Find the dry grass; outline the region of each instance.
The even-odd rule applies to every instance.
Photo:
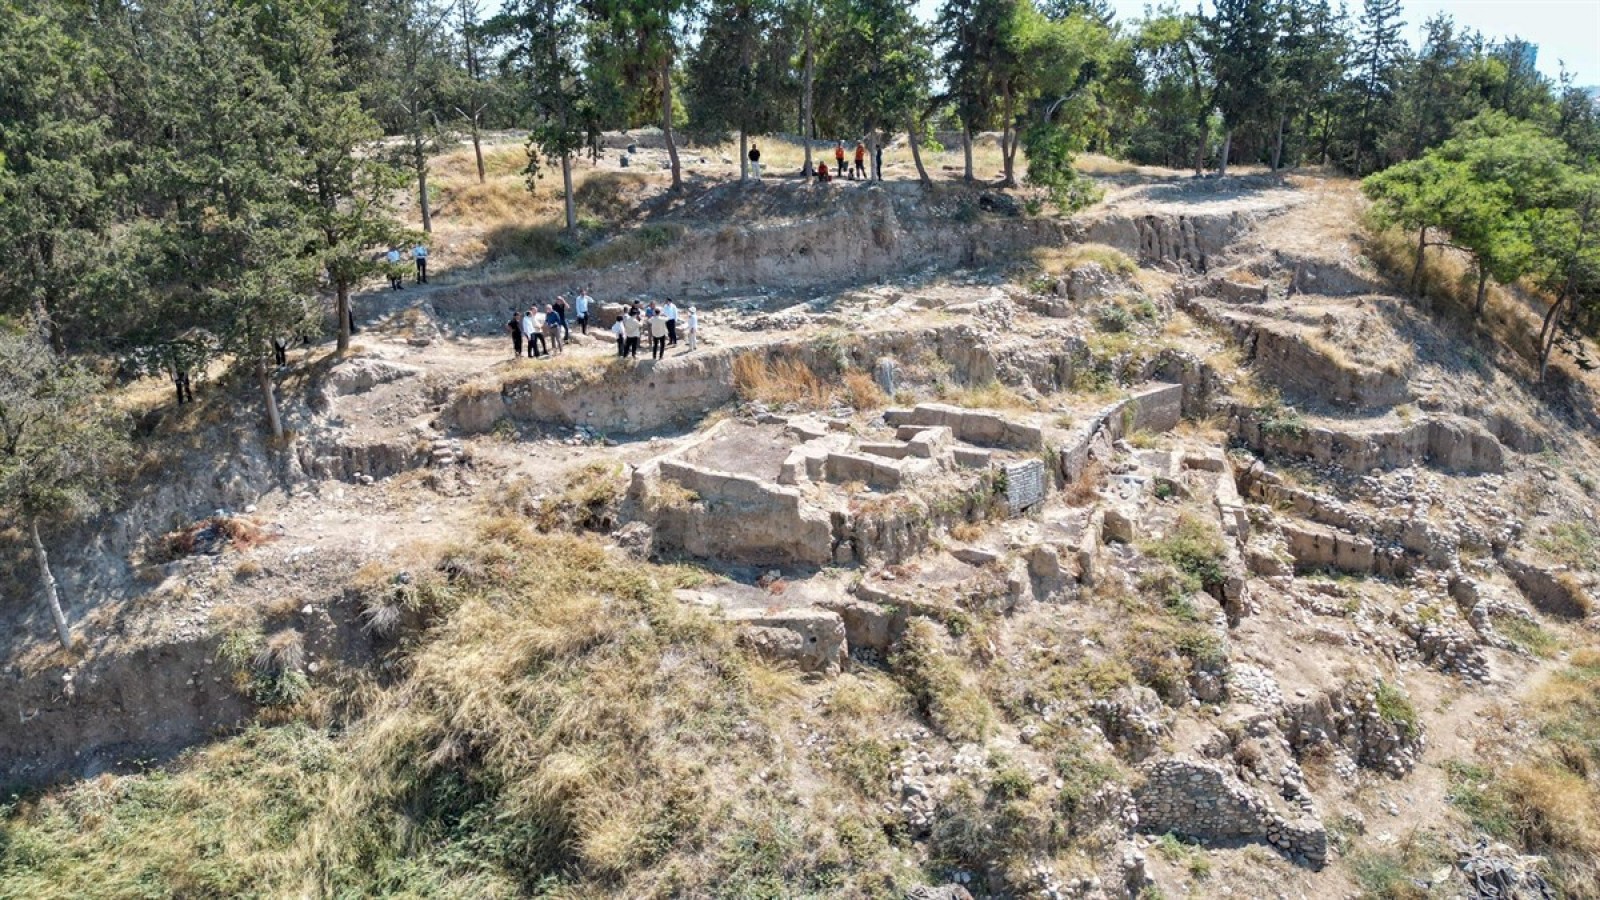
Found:
[[[945,382],[936,385],[935,394],[941,401],[966,408],[1029,411],[1036,410],[1036,404],[997,380],[991,380],[977,385],[955,385]]]
[[[784,356],[773,359],[759,352],[744,353],[735,359],[733,365],[733,376],[735,388],[740,398],[748,402],[759,402],[771,406],[810,409],[823,409],[832,405],[833,393],[828,384],[805,362],[796,358]]]
[[[1081,243],[1057,247],[1045,246],[1032,251],[1031,256],[1034,263],[1048,275],[1053,277],[1062,275],[1087,264],[1097,264],[1115,276],[1130,277],[1137,273],[1138,267],[1134,260],[1121,251],[1107,245],[1090,243]]]
[[[845,374],[843,380],[844,395],[849,405],[856,410],[869,411],[879,409],[887,405],[889,399],[871,375],[860,371],[852,371]]]
[[[1528,695],[1528,714],[1538,729],[1539,741],[1505,772],[1465,764],[1452,767],[1451,802],[1478,827],[1502,839],[1517,841],[1524,851],[1549,857],[1552,877],[1563,896],[1600,896],[1600,650],[1586,648],[1572,652],[1565,666],[1541,682]]]

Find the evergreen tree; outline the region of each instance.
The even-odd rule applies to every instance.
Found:
[[[254,371],[263,399],[268,427],[277,440],[285,436],[268,363],[272,340],[315,330],[317,314],[312,298],[323,247],[298,187],[309,182],[315,167],[295,138],[294,99],[257,54],[259,34],[236,8],[214,0],[167,0],[146,7],[143,53],[152,61],[150,91],[153,128],[168,139],[144,150],[145,179],[161,198],[149,210],[160,222],[161,259],[153,268],[154,289],[143,339],[148,347],[179,337]],[[193,340],[197,327],[208,337]]]
[[[1218,160],[1219,174],[1226,175],[1234,132],[1239,129],[1259,126],[1273,106],[1275,89],[1274,18],[1267,0],[1217,0],[1214,14],[1202,19],[1203,44],[1210,60],[1214,82],[1213,101],[1222,114],[1224,125],[1223,145]]]
[[[914,157],[921,166],[912,120],[926,103],[932,63],[926,30],[917,20],[909,0],[834,0],[827,9],[833,32],[822,66],[822,81],[829,86],[829,113],[840,129],[859,130],[866,140],[872,178],[882,179],[876,163],[882,131],[907,127],[912,135]]]
[[[937,18],[938,36],[944,50],[940,63],[947,91],[942,99],[953,107],[957,120],[961,122],[965,181],[973,180],[972,134],[993,126],[999,90],[995,82],[997,71],[1007,65],[1007,54],[1011,52],[1003,43],[1009,22],[1016,14],[1017,0],[946,0]]]
[[[682,33],[690,28],[700,12],[701,0],[582,0],[583,6],[599,31],[591,43],[592,63],[597,66],[617,98],[633,110],[655,109],[669,156],[673,191],[683,188],[681,164],[675,138],[674,79]]]
[[[1408,52],[1400,31],[1405,23],[1400,18],[1400,0],[1365,0],[1352,53],[1354,65],[1353,86],[1357,100],[1353,124],[1351,170],[1361,175],[1382,162],[1378,158],[1378,139],[1391,114],[1398,77]]]
[[[94,511],[110,493],[117,463],[126,452],[126,437],[103,402],[103,384],[84,367],[54,354],[42,334],[42,322],[20,331],[0,330],[0,515],[27,531],[38,567],[45,601],[62,647],[71,649],[70,629],[40,527]]]
[[[378,22],[382,53],[375,89],[374,105],[389,132],[406,138],[401,154],[415,179],[422,230],[432,232],[431,198],[428,187],[429,157],[443,147],[450,133],[450,115],[461,92],[461,72],[454,63],[448,9],[437,5],[436,0],[381,0]]]
[[[707,10],[706,26],[699,43],[687,61],[685,91],[690,133],[703,141],[722,141],[730,130],[738,132],[741,181],[747,177],[748,135],[781,129],[793,92],[789,76],[790,60],[794,53],[793,32],[781,6],[774,0],[715,0]]]
[[[1180,11],[1175,7],[1165,5],[1137,24],[1131,46],[1140,83],[1139,99],[1129,118],[1133,156],[1140,161],[1178,167],[1191,162],[1197,174],[1203,171],[1209,136],[1211,80],[1200,36],[1200,18]]]
[[[6,158],[9,177],[0,183],[0,246],[6,247],[5,264],[0,267],[0,315],[32,315],[47,326],[58,349],[80,345],[127,316],[138,273],[128,265],[141,234],[113,228],[128,209],[130,146],[103,111],[111,105],[110,63],[80,15],[51,0],[36,3],[0,2],[0,140],[0,153]]]
[[[333,40],[335,22],[325,21],[314,6],[287,6],[276,8],[256,26],[274,48],[268,60],[292,99],[290,128],[310,170],[294,187],[322,244],[314,255],[335,295],[337,349],[342,352],[349,348],[352,318],[351,293],[363,281],[384,268],[379,252],[386,246],[396,246],[408,237],[393,216],[392,196],[406,184],[407,174],[384,155],[369,152],[382,136],[380,127],[364,109],[337,56]]]
[[[566,228],[569,236],[576,236],[577,223],[572,168],[573,157],[599,132],[595,112],[578,56],[582,31],[576,6],[568,0],[516,0],[489,25],[493,32],[509,36],[513,43],[506,59],[522,79],[535,118],[528,137],[530,191],[536,178],[552,163],[561,168]]]

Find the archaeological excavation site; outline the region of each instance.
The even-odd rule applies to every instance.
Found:
[[[947,182],[703,182],[675,194],[599,165],[666,240],[545,270],[497,269],[481,235],[440,211],[431,284],[357,293],[351,348],[294,344],[276,374],[285,438],[263,438],[253,377],[200,379],[195,402],[173,406],[166,382],[134,382],[118,400],[137,424],[128,488],[102,513],[47,535],[73,642],[63,649],[42,603],[8,604],[0,682],[0,896],[372,896],[1040,898],[1600,897],[1600,647],[1596,627],[1600,415],[1592,375],[1562,363],[1535,385],[1527,351],[1402,288],[1405,276],[1368,234],[1357,184],[1334,175],[1241,173],[1219,180],[1133,166],[1093,175],[1105,198],[1072,216],[1032,215],[1009,193]],[[560,356],[513,357],[506,316],[581,286],[595,304]],[[670,299],[698,316],[698,345],[620,359],[611,327],[632,303]],[[34,596],[29,549],[4,557],[19,596]],[[1494,299],[1504,322],[1530,315],[1509,292]]]

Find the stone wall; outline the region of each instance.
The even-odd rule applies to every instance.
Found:
[[[1243,783],[1223,765],[1184,757],[1170,757],[1141,766],[1142,783],[1134,791],[1141,831],[1158,834],[1170,833],[1207,840],[1265,842],[1320,869],[1327,859],[1327,834],[1321,822],[1308,815],[1289,819],[1277,812],[1261,793]]]
[[[1285,427],[1263,427],[1260,416],[1252,410],[1236,409],[1229,429],[1243,444],[1259,453],[1307,458],[1323,465],[1334,465],[1360,473],[1373,468],[1392,469],[1425,464],[1447,471],[1465,473],[1502,472],[1505,466],[1504,448],[1482,425],[1462,417],[1433,416],[1417,423],[1391,428],[1363,428],[1339,429],[1317,425]]]
[[[761,565],[778,564],[824,565],[832,560],[833,530],[829,513],[806,502],[796,489],[761,482],[755,478],[715,472],[674,460],[663,460],[635,471],[632,495],[639,499],[650,493],[650,469],[656,468],[661,477],[693,495],[682,504],[666,503],[655,517],[656,540],[699,557],[720,558]]]

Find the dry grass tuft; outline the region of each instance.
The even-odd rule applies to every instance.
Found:
[[[966,408],[1030,411],[1037,409],[1037,404],[1029,400],[1008,386],[996,380],[991,380],[981,384],[960,386],[942,382],[936,386],[935,393],[941,401]]]
[[[792,406],[805,409],[823,409],[832,405],[832,391],[824,380],[805,362],[796,358],[784,356],[773,359],[759,353],[745,353],[734,360],[733,367],[734,385],[741,399],[773,406]]]
[[[1115,276],[1132,277],[1137,273],[1138,267],[1134,260],[1120,250],[1103,244],[1081,243],[1058,247],[1040,247],[1031,253],[1034,263],[1048,275],[1053,277],[1062,275],[1087,264],[1097,264]]]
[[[851,407],[857,410],[877,410],[887,405],[889,399],[870,374],[859,371],[852,371],[845,374],[843,380],[843,390],[845,399]]]

